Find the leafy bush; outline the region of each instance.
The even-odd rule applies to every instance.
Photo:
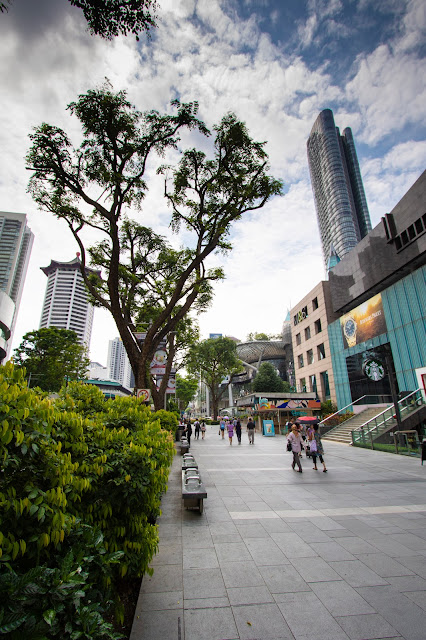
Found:
[[[158,410],[153,414],[153,418],[159,420],[162,428],[173,433],[174,433],[177,427],[179,422],[178,415],[174,412],[163,410]]]

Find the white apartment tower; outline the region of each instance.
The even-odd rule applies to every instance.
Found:
[[[34,239],[34,235],[27,225],[27,215],[20,213],[0,212],[0,362],[9,355],[24,284]]]
[[[79,338],[79,342],[89,348],[93,323],[94,307],[90,304],[81,271],[81,261],[78,253],[75,259],[68,262],[51,261],[50,265],[40,269],[47,275],[48,279],[40,324],[40,328],[57,327],[55,328],[74,330]],[[96,271],[87,269],[87,271],[101,275]]]
[[[108,375],[109,379],[119,382],[124,386],[131,389],[132,379],[132,372],[129,360],[121,338],[118,337],[109,341],[108,351],[107,366]]]

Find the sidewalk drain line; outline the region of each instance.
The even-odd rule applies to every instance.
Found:
[[[181,631],[181,617],[178,617],[178,640],[182,640]]]

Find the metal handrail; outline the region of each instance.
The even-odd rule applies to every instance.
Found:
[[[344,407],[340,409],[336,412],[326,417],[324,420],[320,421],[319,425],[320,424],[322,424],[327,420],[337,415],[342,411],[347,408],[355,404],[364,398],[367,397],[367,394],[366,394],[362,396],[355,401],[350,403]]]
[[[391,419],[394,419],[395,404],[392,404],[383,411],[375,416],[365,423],[357,428],[351,431],[353,443],[355,434],[363,433],[363,439],[365,435],[371,435],[375,430],[379,432],[379,427],[385,424]],[[402,406],[410,398],[421,392],[425,391],[420,387],[400,400],[396,403],[401,406],[401,413],[407,409],[407,406]],[[382,420],[378,425],[376,420],[382,416],[389,411],[392,413],[387,418]],[[368,425],[373,422],[375,423],[374,427],[366,431],[365,428]]]

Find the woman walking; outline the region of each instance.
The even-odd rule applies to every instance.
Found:
[[[242,431],[241,427],[241,423],[239,419],[237,419],[236,422],[235,429],[238,441],[238,444],[241,445],[241,435]]]
[[[310,450],[312,457],[314,466],[312,470],[318,470],[316,460],[317,456],[319,457],[320,461],[323,465],[323,472],[328,472],[323,458],[324,452],[320,434],[319,429],[317,423],[314,427],[314,433],[312,438],[310,442]]]
[[[302,448],[302,438],[298,428],[298,424],[296,423],[292,426],[292,430],[287,439],[291,444],[292,451],[293,455],[293,459],[292,468],[294,471],[296,463],[298,466],[298,472],[302,474],[302,468],[300,460],[300,455]]]
[[[229,440],[230,445],[232,445],[232,441],[234,432],[234,426],[232,421],[229,421],[227,425]]]
[[[206,427],[204,420],[201,423],[201,427],[202,439],[205,439]]]

